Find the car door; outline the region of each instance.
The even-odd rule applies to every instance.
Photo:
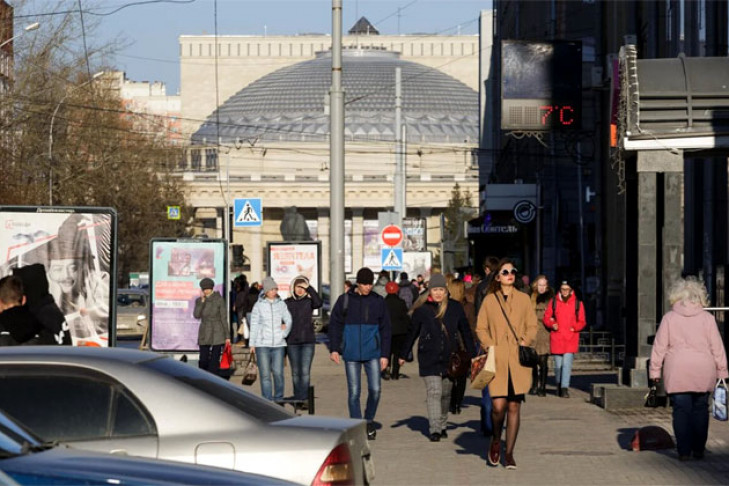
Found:
[[[156,458],[158,453],[158,439],[154,420],[137,399],[124,386],[105,374],[96,371],[69,366],[34,365],[25,363],[21,365],[0,365],[0,407],[45,440],[68,443],[78,448],[96,451]]]

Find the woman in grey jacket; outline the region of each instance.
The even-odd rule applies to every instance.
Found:
[[[292,317],[285,302],[278,295],[278,286],[271,276],[264,278],[263,285],[263,290],[251,313],[250,330],[250,351],[256,354],[260,378],[261,392],[265,399],[277,401],[283,399],[284,389],[284,353],[286,346],[286,338],[291,331]],[[271,374],[273,374],[273,393],[272,389]]]
[[[193,313],[194,317],[201,320],[198,335],[198,342],[200,353],[199,368],[218,374],[222,349],[224,345],[230,342],[228,334],[228,323],[227,318],[228,314],[225,301],[219,292],[214,291],[214,281],[209,278],[205,278],[200,281],[201,297],[196,299]]]

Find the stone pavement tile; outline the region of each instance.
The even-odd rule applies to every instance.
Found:
[[[377,415],[378,431],[376,440],[371,443],[376,472],[375,485],[480,485],[492,483],[511,485],[532,484],[561,485],[616,485],[729,484],[729,423],[711,420],[707,458],[702,461],[678,462],[675,451],[630,451],[629,446],[636,429],[648,425],[660,425],[672,434],[670,409],[650,409],[610,413],[588,402],[589,396],[585,391],[571,389],[571,399],[558,398],[551,394],[545,398],[528,396],[522,407],[521,426],[514,454],[519,469],[510,471],[501,466],[493,468],[486,465],[486,450],[490,441],[480,434],[479,419],[480,392],[468,389],[461,415],[449,415],[448,438],[435,444],[428,441],[424,383],[417,373],[417,363],[407,363],[403,371],[408,376],[398,381],[382,381],[382,395]],[[317,345],[312,372],[312,383],[315,387],[317,415],[348,416],[346,382],[343,366],[331,363],[325,345]],[[290,371],[286,368],[286,393],[291,394]],[[366,380],[363,375],[362,406],[366,397]],[[260,395],[260,387],[257,383],[250,390]]]

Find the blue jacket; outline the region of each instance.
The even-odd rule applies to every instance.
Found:
[[[367,361],[383,357],[389,359],[391,343],[391,325],[386,304],[382,297],[373,292],[365,296],[360,295],[354,289],[339,297],[330,316],[329,331],[330,351],[339,353],[345,361]]]
[[[449,299],[446,311],[441,320],[436,319],[437,305],[433,302],[426,302],[414,311],[412,317],[412,324],[402,349],[398,350],[400,358],[406,359],[416,339],[418,339],[419,376],[445,376],[450,356],[460,345],[458,335],[460,333],[463,344],[470,355],[474,357],[475,351],[474,341],[463,306],[455,300]],[[448,331],[448,339],[442,328],[440,320]]]
[[[262,292],[252,310],[250,326],[250,340],[249,345],[253,347],[281,347],[286,346],[286,338],[291,331],[292,323],[292,317],[284,301],[277,295],[273,301],[267,300]],[[282,324],[286,325],[282,330]]]

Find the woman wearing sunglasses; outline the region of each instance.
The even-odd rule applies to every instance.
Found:
[[[494,346],[495,355],[496,375],[489,385],[489,390],[492,400],[493,435],[487,456],[490,466],[498,466],[501,458],[501,437],[504,420],[507,416],[506,445],[504,457],[504,464],[507,469],[517,469],[513,454],[520,423],[520,407],[531,385],[532,378],[531,369],[521,365],[519,361],[519,345],[532,346],[536,338],[537,328],[537,320],[529,296],[513,287],[518,272],[511,260],[506,258],[499,261],[497,273],[489,288],[489,292],[479,310],[476,333],[483,349]]]

